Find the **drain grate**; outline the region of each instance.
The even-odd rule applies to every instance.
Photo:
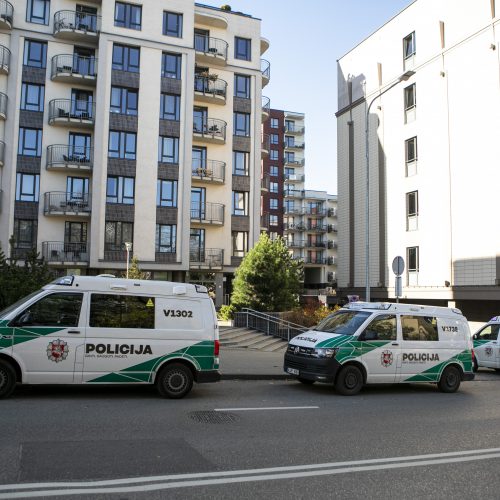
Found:
[[[238,416],[232,413],[227,412],[205,411],[196,411],[190,413],[189,416],[194,421],[202,423],[223,424],[235,422],[239,420]]]

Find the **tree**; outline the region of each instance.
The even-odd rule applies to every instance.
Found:
[[[302,289],[303,273],[303,267],[302,262],[293,259],[283,239],[270,240],[267,234],[263,233],[254,248],[249,251],[236,271],[233,283],[233,292],[231,298],[231,305],[238,309],[246,307],[260,311],[283,311],[292,309],[298,305],[298,298]]]
[[[131,263],[129,267],[128,278],[131,279],[139,279],[143,280],[149,278],[149,273],[141,271],[139,267],[138,258],[138,257],[134,255],[131,260]],[[123,277],[127,276],[124,272]]]

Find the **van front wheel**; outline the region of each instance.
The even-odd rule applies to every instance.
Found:
[[[15,371],[11,365],[7,362],[0,359],[0,398],[6,398],[10,396],[14,390],[16,385],[16,375]]]
[[[337,378],[335,382],[335,387],[336,391],[343,395],[347,395],[348,396],[357,394],[361,389],[363,385],[363,375],[360,369],[355,366],[351,365],[347,365],[342,368],[338,374]]]
[[[156,382],[156,386],[159,393],[162,397],[174,399],[180,399],[189,393],[193,385],[193,376],[191,371],[184,364],[174,363],[168,365],[162,369],[158,375]]]
[[[455,366],[448,366],[443,372],[440,379],[438,383],[438,387],[441,392],[448,393],[452,393],[457,391],[460,385],[461,381],[461,377],[460,370]]]

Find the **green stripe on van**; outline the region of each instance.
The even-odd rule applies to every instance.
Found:
[[[410,377],[404,380],[406,382],[435,382],[439,381],[441,374],[445,368],[445,367],[455,361],[462,365],[465,372],[472,372],[472,356],[470,350],[466,350],[450,358],[449,359],[430,368],[417,375]]]

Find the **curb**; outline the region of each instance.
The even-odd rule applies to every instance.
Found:
[[[291,380],[295,377],[291,377],[286,374],[245,374],[237,373],[235,374],[221,374],[221,380]]]

